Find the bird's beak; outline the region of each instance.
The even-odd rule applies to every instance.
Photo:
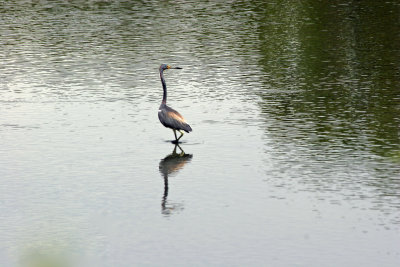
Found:
[[[172,67],[169,65],[167,65],[167,69],[183,69],[180,67]]]

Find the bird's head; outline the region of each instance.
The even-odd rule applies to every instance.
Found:
[[[180,67],[173,67],[169,65],[165,64],[162,64],[159,69],[161,71],[163,71],[167,69],[183,69]]]

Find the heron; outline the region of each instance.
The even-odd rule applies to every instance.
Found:
[[[188,124],[180,113],[170,107],[166,105],[167,95],[167,89],[165,80],[163,74],[164,70],[171,69],[183,69],[180,67],[172,67],[166,64],[162,64],[159,69],[161,82],[163,89],[163,99],[158,111],[158,116],[160,121],[164,126],[173,130],[175,138],[176,140],[172,142],[177,144],[184,134],[182,130],[188,133],[192,131],[192,129],[189,124]],[[176,132],[177,131],[181,134],[178,138]]]

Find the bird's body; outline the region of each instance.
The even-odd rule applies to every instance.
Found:
[[[180,113],[166,105],[166,104],[162,103],[159,108],[158,115],[160,121],[165,127],[170,128],[176,130],[183,130],[188,133],[192,130],[190,126],[191,125],[188,125],[183,117]]]
[[[175,139],[175,143],[179,142],[179,140],[183,135],[182,130],[188,133],[192,131],[192,129],[189,124],[187,124],[185,120],[181,114],[167,105],[166,102],[167,94],[167,90],[165,80],[163,74],[163,70],[172,68],[168,65],[162,64],[159,69],[160,73],[160,77],[163,88],[163,99],[158,111],[158,116],[160,121],[165,127],[170,128],[174,131]],[[176,135],[176,131],[180,131],[181,135],[178,139]],[[178,67],[175,67],[175,69],[182,69]]]

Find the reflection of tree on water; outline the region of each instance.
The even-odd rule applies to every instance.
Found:
[[[266,139],[271,150],[270,154],[276,163],[273,176],[296,177],[311,190],[346,192],[350,187],[353,197],[365,198],[366,189],[383,198],[374,202],[385,206],[391,200],[390,206],[398,207],[400,185],[392,179],[399,176],[400,148],[399,124],[400,120],[400,71],[399,34],[394,34],[400,26],[400,10],[394,1],[355,1],[343,0],[340,5],[328,4],[322,1],[315,1],[306,5],[298,1],[275,3],[265,1],[256,5],[246,4],[248,8],[253,10],[253,16],[249,17],[249,25],[258,25],[258,41],[254,42],[259,48],[260,55],[257,68],[263,72],[260,80],[263,86],[255,86],[254,92],[260,96],[259,106],[264,119]],[[277,179],[277,183],[288,181],[287,187],[293,184],[292,179]]]
[[[164,179],[164,192],[161,205],[162,207],[162,214],[169,216],[173,211],[178,211],[183,209],[183,204],[179,203],[169,203],[167,199],[168,197],[169,188],[168,183],[168,179],[169,175],[175,175],[179,170],[183,168],[185,164],[189,162],[192,158],[192,154],[186,154],[178,144],[176,144],[172,153],[168,155],[160,161],[159,166],[159,170],[162,175]],[[177,153],[177,149],[178,147],[181,153]]]
[[[397,101],[400,97],[400,74],[398,64],[400,57],[397,46],[400,41],[400,35],[392,34],[400,27],[399,10],[394,4],[377,1],[346,1],[339,5],[330,5],[317,0],[310,5],[303,5],[298,2],[287,4],[282,3],[274,8],[268,0],[257,6],[255,25],[259,25],[260,47],[260,67],[265,73],[264,87],[258,93],[261,97],[260,106],[266,120],[271,120],[268,132],[284,144],[297,141],[314,146],[317,142],[320,147],[329,146],[330,150],[345,146],[350,150],[369,151],[377,155],[391,158],[399,152],[400,135],[398,134],[400,115],[400,106]],[[292,19],[295,11],[296,19]]]

